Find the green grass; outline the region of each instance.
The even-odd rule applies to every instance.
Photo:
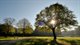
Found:
[[[14,43],[13,44],[13,45],[51,45],[53,43],[51,42],[53,39],[53,37],[5,37],[7,38],[3,37],[0,37],[0,40],[5,40],[3,41],[7,40],[11,40],[12,41],[13,40],[17,42]],[[57,37],[57,42],[60,43],[55,45],[58,45],[60,44],[65,45],[80,45],[80,37]],[[17,40],[18,40],[19,41],[17,41]],[[12,45],[12,44],[11,44],[11,45]]]

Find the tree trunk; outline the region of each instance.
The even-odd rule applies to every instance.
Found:
[[[53,34],[54,38],[55,43],[57,38],[56,37],[55,28],[56,27],[52,28],[52,29]]]
[[[23,35],[25,35],[25,28],[23,28]]]
[[[9,34],[10,28],[8,24],[6,24],[7,30],[6,28],[7,32],[6,30],[6,36],[5,37],[9,36]]]

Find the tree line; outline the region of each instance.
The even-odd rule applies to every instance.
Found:
[[[16,26],[14,26],[15,19],[13,18],[6,18],[2,21],[4,21],[4,23],[0,24],[0,35],[3,36],[21,36],[30,35],[33,31],[32,26],[29,21],[25,18],[22,19],[17,22]]]
[[[24,18],[20,20],[16,23],[16,26],[14,26],[15,20],[14,18],[6,18],[2,21],[4,21],[4,23],[0,24],[0,36],[52,36],[53,34],[52,35],[52,30],[47,26],[41,26],[43,27],[39,26],[35,26],[37,27],[33,30],[31,23],[28,21],[30,20],[28,20],[25,18]],[[76,27],[74,31],[67,31],[67,29],[65,33],[65,31],[61,32],[61,31],[57,29],[56,31],[56,35],[59,36],[80,36],[80,26],[77,27],[77,29]],[[42,23],[41,22],[41,24],[42,24]],[[36,25],[36,24],[35,23],[35,25]],[[72,33],[71,34],[71,32],[72,32]]]

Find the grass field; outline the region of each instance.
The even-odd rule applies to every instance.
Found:
[[[52,44],[53,42],[52,43],[53,37],[5,37],[7,38],[3,37],[0,37],[0,45],[50,45],[55,45],[53,44]],[[80,45],[80,37],[57,37],[57,44],[55,44],[56,45]]]

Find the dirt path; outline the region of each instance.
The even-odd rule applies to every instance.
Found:
[[[17,40],[8,40],[4,41],[0,41],[0,45],[11,45],[17,42]]]

